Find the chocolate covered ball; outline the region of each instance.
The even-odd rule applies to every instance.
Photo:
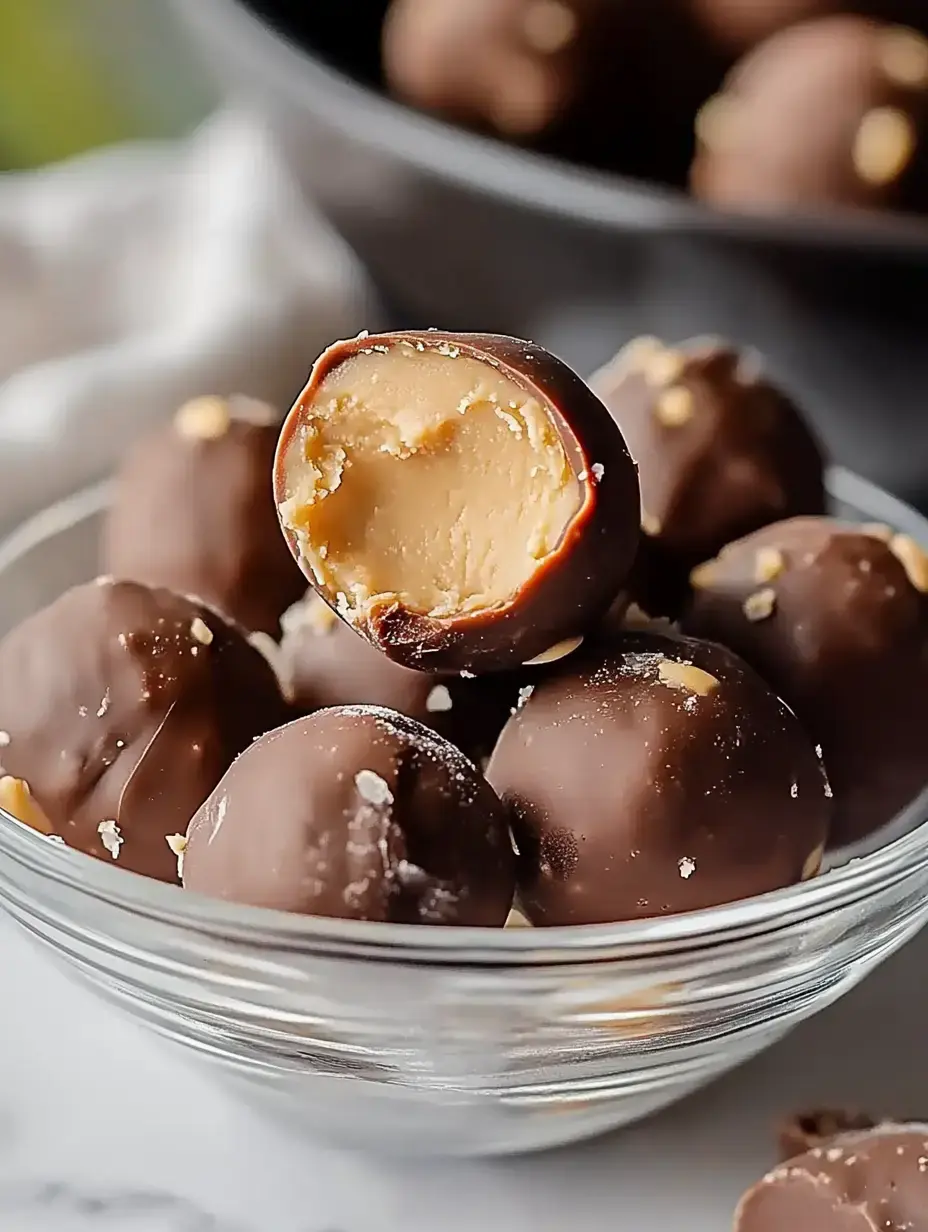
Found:
[[[619,430],[603,405],[573,371],[535,344],[493,335],[423,332],[366,335],[333,345],[321,356],[282,430],[276,465],[276,491],[282,525],[291,549],[318,594],[371,643],[403,666],[437,672],[488,672],[512,669],[574,643],[606,613],[628,575],[638,543],[639,501],[637,474]]]
[[[913,30],[850,16],[836,16],[791,27],[764,43],[735,69],[721,92],[702,108],[696,124],[699,147],[690,178],[694,192],[706,201],[729,209],[757,211],[819,210],[830,206],[922,210],[928,206],[928,41]]]
[[[9,781],[0,792],[0,803],[28,824],[37,824],[27,806],[34,805],[46,822],[36,827],[59,836],[67,845],[130,870],[166,881],[176,881],[176,856],[167,839],[179,837],[234,758],[257,736],[285,720],[287,712],[271,667],[236,627],[202,604],[165,590],[103,578],[74,588],[12,630],[0,642],[0,760]]]
[[[834,845],[861,838],[891,819],[928,784],[925,749],[928,738],[928,559],[913,539],[882,526],[860,527],[826,518],[788,520],[737,541],[693,573],[693,599],[683,622],[688,633],[722,642],[748,661],[795,711],[821,748],[835,794]]]
[[[794,716],[748,666],[720,646],[649,632],[629,633],[585,650],[554,669],[530,694],[504,729],[486,775],[508,807],[517,851],[520,906],[534,925],[588,924],[651,917],[709,907],[790,885],[818,872],[832,805],[823,766]]]
[[[692,340],[672,348],[653,338],[638,338],[590,378],[590,384],[614,416],[639,467],[643,539],[631,588],[634,598],[652,615],[676,615],[686,593],[688,571],[733,539],[783,517],[824,511],[823,460],[819,445],[796,405],[763,374],[758,355],[713,340]]]
[[[190,824],[183,859],[184,887],[234,902],[306,914],[397,923],[503,926],[511,907],[514,884],[513,855],[504,808],[479,772],[454,746],[414,720],[383,708],[335,707],[295,721],[259,739],[233,765]]]
[[[312,590],[282,617],[284,633],[280,648],[284,689],[298,709],[309,711],[323,707],[346,705],[369,705],[391,709],[415,719],[441,734],[477,763],[488,757],[516,701],[522,679],[514,674],[497,673],[477,678],[423,672],[399,666],[358,635]]]
[[[395,95],[414,106],[465,125],[577,160],[618,168],[627,174],[677,179],[693,154],[692,113],[718,81],[721,70],[710,39],[703,36],[686,0],[488,0],[393,0],[384,28],[383,53],[386,80]]]
[[[130,451],[117,476],[113,501],[107,516],[103,536],[103,566],[116,576],[192,594],[220,609],[249,630],[277,635],[281,613],[301,596],[305,583],[281,537],[271,487],[272,467],[282,417],[266,404],[244,397],[202,397],[182,405],[172,421],[144,438]]]
[[[873,1129],[879,1122],[867,1113],[846,1109],[821,1109],[817,1108],[794,1114],[785,1120],[778,1130],[778,1142],[780,1160],[784,1162],[814,1149],[827,1147],[837,1138],[844,1134]]]
[[[748,1191],[741,1201],[734,1219],[734,1232],[928,1232],[928,1127],[921,1125],[882,1126],[873,1130],[844,1135],[778,1166]]]

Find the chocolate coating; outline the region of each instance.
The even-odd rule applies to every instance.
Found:
[[[340,918],[416,924],[503,926],[510,910],[514,884],[513,856],[504,809],[487,783],[457,749],[416,721],[381,708],[337,707],[295,721],[257,740],[233,765],[190,824],[183,865],[184,887],[238,903]]]
[[[621,434],[605,407],[572,370],[535,344],[499,336],[426,331],[363,336],[334,344],[317,360],[307,385],[284,423],[276,460],[276,493],[285,537],[315,590],[369,641],[402,666],[436,671],[481,673],[515,668],[588,631],[606,613],[628,575],[638,544],[639,500],[637,475]]]
[[[391,709],[419,721],[454,744],[476,763],[488,757],[518,698],[519,685],[526,683],[519,674],[499,673],[473,679],[413,670],[396,664],[355,633],[311,590],[305,599],[284,614],[281,654],[286,691],[298,709],[308,711],[326,706],[365,705]]]
[[[704,106],[697,121],[698,150],[691,174],[691,185],[697,196],[725,208],[761,211],[819,210],[831,207],[889,208],[923,210],[928,204],[928,41],[914,31],[849,16],[835,16],[789,28],[760,46],[734,70],[721,93]]]
[[[277,635],[281,613],[301,596],[304,582],[281,537],[270,483],[281,417],[265,404],[246,398],[200,398],[184,405],[172,421],[146,436],[129,452],[116,478],[114,497],[103,529],[103,568],[113,575],[196,595],[251,630]]]
[[[693,340],[671,348],[653,338],[636,339],[589,379],[615,418],[639,467],[643,537],[630,590],[644,609],[655,615],[677,615],[686,591],[690,568],[718,552],[725,543],[783,517],[824,512],[823,460],[820,447],[795,404],[760,372],[758,356],[712,340]]]
[[[777,1167],[743,1196],[735,1216],[733,1232],[928,1232],[928,1126],[884,1126],[871,1131],[845,1135]]]
[[[231,762],[259,734],[285,720],[285,707],[273,672],[240,631],[207,607],[169,591],[102,579],[72,589],[16,627],[0,641],[0,730],[4,731],[2,754],[4,772],[24,781],[55,832],[71,847],[163,881],[176,881],[176,859],[165,838],[182,832]]]
[[[768,527],[733,544],[694,573],[694,596],[683,623],[685,631],[721,642],[746,659],[793,709],[822,750],[836,799],[831,841],[836,845],[865,836],[896,815],[928,782],[928,768],[924,752],[928,738],[928,561],[912,540],[879,527],[866,530],[825,518],[792,520]]]
[[[814,1149],[826,1147],[843,1134],[873,1129],[879,1122],[868,1114],[844,1109],[815,1109],[798,1113],[790,1117],[779,1127],[778,1144],[781,1162],[785,1162]]]
[[[508,808],[517,849],[520,906],[535,925],[585,924],[649,917],[713,906],[792,884],[817,872],[830,818],[829,790],[822,765],[794,716],[749,667],[720,646],[642,631],[582,651],[540,683],[504,730],[486,773]]]

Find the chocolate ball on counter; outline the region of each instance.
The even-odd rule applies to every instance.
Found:
[[[780,1160],[784,1162],[814,1149],[828,1147],[835,1138],[848,1133],[873,1129],[880,1123],[867,1113],[846,1109],[821,1109],[817,1108],[794,1114],[785,1120],[778,1130],[778,1142]]]
[[[744,1195],[735,1214],[734,1232],[928,1232],[928,1127],[921,1125],[897,1125],[844,1135],[776,1167]]]
[[[142,439],[130,452],[117,475],[114,499],[106,520],[103,537],[103,568],[116,576],[195,595],[223,611],[247,629],[277,635],[281,613],[301,596],[305,584],[281,536],[270,484],[281,416],[265,403],[239,396],[229,398],[201,397],[184,404],[171,422]]]
[[[722,647],[667,635],[633,632],[582,651],[556,668],[530,692],[503,732],[486,775],[509,809],[516,847],[520,907],[534,925],[588,924],[658,916],[725,903],[796,883],[818,872],[832,808],[822,763],[793,715],[748,666]]]
[[[21,820],[60,837],[70,847],[163,881],[176,881],[176,857],[170,843],[184,835],[188,822],[234,759],[255,738],[289,717],[273,671],[240,631],[204,605],[168,591],[104,578],[72,589],[8,633],[0,643],[0,758],[6,777],[0,790],[0,803]]]
[[[190,823],[181,867],[185,888],[237,903],[339,918],[415,924],[503,926],[511,908],[514,885],[514,860],[505,812],[491,788],[459,750],[417,721],[379,707],[334,707],[299,719],[259,739],[237,760]]]
[[[362,336],[332,345],[316,362],[307,385],[284,424],[276,460],[276,493],[284,534],[314,590],[367,640],[400,665],[435,672],[494,672],[558,655],[600,621],[618,594],[634,560],[639,534],[638,477],[619,429],[601,402],[571,369],[534,344],[492,335],[424,331]]]
[[[697,119],[698,152],[690,176],[695,195],[726,209],[769,212],[836,207],[888,208],[919,211],[928,208],[928,150],[925,128],[928,121],[928,41],[913,30],[850,16],[837,16],[795,26],[769,39],[738,65],[721,91],[702,108]]]
[[[793,520],[770,526],[733,544],[693,573],[694,596],[683,623],[687,632],[723,643],[750,663],[797,714],[821,749],[836,799],[831,841],[836,846],[865,836],[895,816],[928,782],[928,558],[913,540],[882,526],[860,527],[823,518]]]
[[[284,689],[297,708],[304,711],[340,705],[367,705],[391,709],[415,719],[442,735],[477,763],[488,757],[518,698],[522,678],[504,672],[476,678],[447,674],[434,674],[399,666],[356,634],[316,593],[311,591],[282,617],[284,633],[280,648]]]
[[[639,468],[643,537],[630,588],[634,598],[652,615],[677,615],[686,594],[688,571],[735,538],[783,517],[824,511],[823,460],[819,445],[796,405],[763,374],[759,356],[718,341],[696,339],[674,347],[648,337],[635,339],[589,379],[592,389],[602,398],[619,425]]]
[[[714,87],[723,70],[717,54],[691,13],[687,0],[511,0],[393,0],[383,30],[383,61],[388,84],[396,96],[414,106],[463,124],[576,160],[617,168],[628,174],[678,180],[693,151],[692,113]]]

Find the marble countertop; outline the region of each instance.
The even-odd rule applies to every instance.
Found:
[[[564,1232],[631,1232],[653,1227],[665,1232],[727,1232],[737,1194],[773,1160],[773,1122],[781,1111],[816,1103],[854,1103],[877,1111],[924,1116],[928,1110],[928,1072],[923,1053],[928,932],[840,1003],[805,1025],[778,1047],[692,1099],[643,1125],[581,1147],[516,1160],[418,1164],[366,1158],[293,1139],[228,1096],[180,1055],[94,1000],[2,920],[0,950],[5,987],[0,1016],[0,1228],[5,1232],[417,1232]]]

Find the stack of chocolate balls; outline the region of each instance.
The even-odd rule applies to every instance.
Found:
[[[928,39],[928,9],[916,0],[470,0],[391,0],[382,33],[383,69],[388,86],[399,99],[452,121],[573,160],[690,187],[696,196],[728,210],[774,211],[858,208],[928,212]]]
[[[614,922],[710,907],[795,884],[818,873],[826,847],[877,828],[926,784],[921,751],[928,725],[928,562],[914,542],[885,528],[844,526],[824,516],[822,453],[793,402],[767,378],[757,357],[705,339],[676,347],[641,338],[587,382],[537,345],[506,337],[427,331],[360,336],[327,349],[286,420],[252,399],[207,397],[189,403],[124,461],[103,538],[103,576],[70,591],[0,641],[0,805],[48,838],[129,870],[237,903],[367,921],[502,927],[514,903],[533,926]]]

